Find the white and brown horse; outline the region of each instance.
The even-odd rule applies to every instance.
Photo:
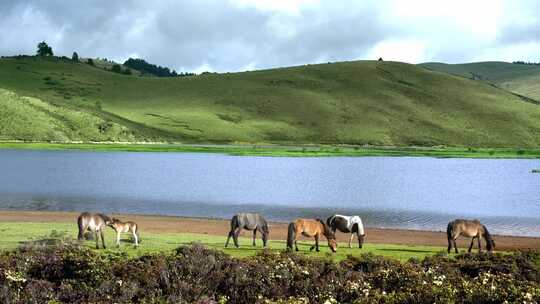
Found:
[[[78,240],[84,240],[84,233],[88,230],[94,232],[94,236],[96,241],[96,248],[99,249],[99,241],[98,232],[101,237],[103,248],[106,248],[103,234],[103,230],[109,225],[111,221],[109,217],[103,214],[99,213],[94,213],[84,212],[79,215],[77,220],[78,228]]]
[[[356,233],[357,236],[359,248],[362,248],[366,234],[364,228],[363,223],[360,217],[356,215],[352,216],[348,216],[336,214],[331,216],[327,220],[327,224],[334,233],[338,230],[339,231],[345,233],[351,233],[349,240],[349,248],[351,248],[351,243]]]

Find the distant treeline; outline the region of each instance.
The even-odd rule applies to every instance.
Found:
[[[540,62],[529,62],[519,61],[515,61],[511,63],[515,64],[528,65],[540,65]]]
[[[155,65],[149,63],[142,59],[136,59],[130,58],[124,62],[123,65],[132,69],[134,69],[147,74],[151,74],[158,77],[176,77],[181,76],[179,77],[192,76],[196,74],[192,73],[178,73],[174,70],[171,71],[169,68]]]

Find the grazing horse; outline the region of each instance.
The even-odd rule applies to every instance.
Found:
[[[364,241],[365,235],[364,227],[361,218],[358,216],[350,216],[340,215],[336,214],[331,216],[327,220],[327,224],[334,233],[338,230],[344,233],[351,233],[349,241],[349,248],[351,248],[351,243],[356,233],[358,240],[359,248],[362,248]]]
[[[315,237],[315,245],[310,248],[310,251],[315,248],[318,253],[319,251],[319,239],[321,234],[327,238],[328,245],[333,252],[336,252],[337,248],[337,244],[336,240],[335,235],[329,227],[320,219],[296,219],[295,221],[289,224],[288,229],[287,244],[287,248],[292,249],[293,243],[294,241],[295,250],[298,251],[297,241],[299,234],[303,235],[307,237]]]
[[[495,247],[495,243],[491,236],[486,227],[477,220],[472,220],[456,219],[456,220],[449,222],[447,227],[448,249],[449,254],[451,250],[453,245],[456,254],[458,251],[456,241],[456,239],[461,235],[472,238],[471,243],[467,252],[471,252],[474,243],[474,239],[477,238],[479,252],[483,251],[482,250],[481,241],[482,236],[486,241],[486,248],[490,253]]]
[[[116,218],[113,218],[111,222],[108,225],[114,229],[117,233],[117,239],[116,244],[118,248],[120,245],[120,239],[121,233],[131,232],[133,236],[135,242],[135,246],[137,247],[139,246],[139,242],[138,225],[135,223],[131,221],[125,222],[123,222]]]
[[[84,233],[88,230],[94,232],[95,236],[96,244],[96,248],[99,249],[99,241],[98,232],[101,237],[103,248],[106,248],[103,234],[103,230],[109,225],[111,221],[109,217],[103,214],[99,213],[94,213],[84,212],[79,215],[77,220],[78,226],[78,240],[84,240]]]
[[[233,238],[234,244],[237,248],[239,247],[238,242],[238,237],[242,229],[253,231],[253,246],[257,245],[256,244],[256,234],[258,230],[262,234],[263,246],[266,247],[269,233],[269,230],[267,222],[263,216],[257,213],[238,213],[231,218],[230,224],[231,228],[226,242],[224,247],[228,247],[229,242],[231,237]]]

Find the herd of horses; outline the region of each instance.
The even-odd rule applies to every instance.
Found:
[[[323,235],[327,239],[328,246],[333,252],[337,251],[336,231],[351,234],[349,240],[349,249],[355,234],[358,240],[358,247],[362,248],[366,235],[362,220],[358,215],[351,216],[335,214],[327,218],[326,222],[320,219],[298,219],[288,224],[287,235],[287,250],[298,249],[297,242],[300,235],[314,238],[315,244],[309,249],[319,251],[319,241]],[[82,212],[77,219],[78,229],[78,237],[80,241],[84,240],[86,231],[93,231],[97,249],[99,249],[99,237],[101,237],[102,247],[106,249],[103,233],[106,227],[110,227],[117,232],[116,245],[119,246],[121,233],[131,233],[136,247],[139,246],[140,240],[137,224],[131,221],[123,222],[116,218],[112,218],[100,213]],[[448,223],[447,228],[448,254],[453,247],[458,254],[456,239],[460,236],[471,237],[471,243],[467,252],[471,252],[476,238],[479,251],[482,251],[481,238],[485,240],[486,248],[490,253],[495,247],[495,242],[486,227],[477,220],[457,219]],[[231,237],[237,249],[239,247],[238,238],[242,230],[253,231],[253,240],[252,245],[256,247],[256,236],[258,231],[261,235],[264,247],[266,248],[270,231],[267,220],[261,215],[257,213],[238,213],[231,218],[229,231],[225,246],[228,247]]]

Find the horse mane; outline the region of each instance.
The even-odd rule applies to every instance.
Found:
[[[111,221],[111,218],[104,214],[99,213],[98,216],[102,218],[103,220],[107,222],[107,221]]]
[[[317,218],[316,220],[322,224],[324,230],[324,234],[326,238],[330,239],[334,239],[336,238],[335,235],[326,223],[321,219]]]

